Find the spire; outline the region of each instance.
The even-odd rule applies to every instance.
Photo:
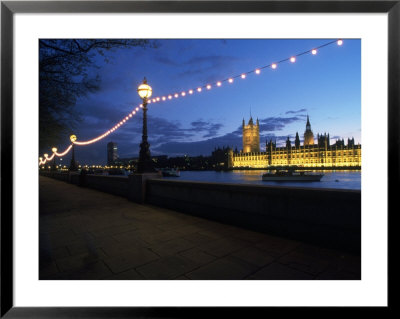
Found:
[[[286,142],[286,148],[291,148],[291,142],[289,137],[288,135]]]
[[[307,115],[307,120],[306,127],[306,131],[311,131],[311,124],[310,123],[308,113]]]
[[[257,116],[257,118],[256,125],[259,126],[259,120]]]
[[[295,143],[295,147],[299,148],[300,146],[300,141],[299,137],[298,132],[296,132]]]
[[[251,110],[251,105],[250,107],[250,118],[248,124],[249,125],[253,125],[253,122]]]

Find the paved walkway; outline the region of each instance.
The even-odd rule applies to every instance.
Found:
[[[141,205],[133,203],[123,198],[40,176],[39,182],[40,221],[39,274],[40,279],[103,279],[107,280],[142,279],[209,279],[213,280],[262,279],[282,280],[289,279],[361,279],[361,257],[333,250],[320,248],[303,243],[238,228],[149,205]]]

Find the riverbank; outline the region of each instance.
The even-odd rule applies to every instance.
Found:
[[[361,191],[355,190],[321,189],[315,188],[255,185],[190,181],[162,178],[145,180],[142,184],[137,184],[135,175],[125,177],[94,175],[80,175],[76,173],[58,173],[54,172],[43,175],[85,187],[91,188],[137,201],[138,194],[142,194],[138,202],[151,204],[196,216],[259,231],[330,247],[343,249],[359,253],[361,249]]]
[[[251,280],[361,280],[361,257],[340,250],[326,249],[296,241],[252,231],[150,205],[139,205],[121,197],[40,176],[39,181],[39,278],[51,280],[167,280],[173,279],[182,280]]]

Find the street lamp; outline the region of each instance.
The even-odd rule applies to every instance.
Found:
[[[137,91],[139,95],[143,102],[143,120],[142,141],[140,147],[139,158],[137,172],[140,173],[151,172],[155,172],[152,164],[150,152],[150,145],[147,139],[147,99],[151,97],[152,93],[152,89],[147,83],[146,77],[144,78],[143,83],[139,85]]]
[[[52,167],[53,165],[52,169],[55,170],[56,170],[56,158],[55,154],[52,156],[54,156],[53,159],[53,163]],[[57,152],[57,148],[55,147],[53,147],[52,150],[53,153],[55,153]]]
[[[151,97],[152,93],[152,89],[147,83],[147,81],[145,77],[141,86],[140,84],[137,90],[139,95],[142,99],[146,99]]]
[[[77,139],[77,137],[76,135],[72,135],[70,136],[70,140],[73,144],[72,147],[72,155],[69,170],[71,171],[75,171],[77,170],[77,166],[75,160],[75,154],[74,149],[75,145],[74,143]]]

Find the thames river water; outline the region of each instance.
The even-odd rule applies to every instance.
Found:
[[[169,179],[195,181],[229,183],[265,185],[274,185],[302,187],[325,188],[348,189],[361,190],[361,171],[347,171],[342,170],[328,171],[323,171],[315,170],[312,172],[322,172],[324,175],[320,182],[285,182],[263,181],[262,182],[261,175],[267,171],[257,170],[235,170],[231,171],[223,172],[211,171],[180,171],[180,177],[165,177]]]

